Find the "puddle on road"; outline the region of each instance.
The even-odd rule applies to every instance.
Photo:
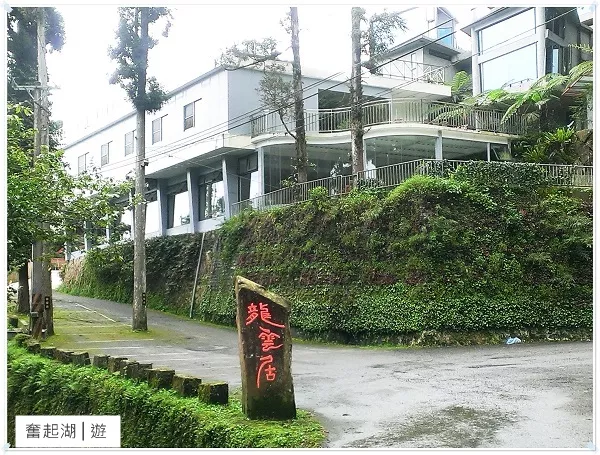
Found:
[[[421,448],[470,448],[481,447],[484,443],[487,448],[492,445],[497,431],[508,423],[511,423],[505,414],[458,406],[451,406],[425,416],[419,416],[400,423],[391,423],[386,426],[384,431],[371,437],[355,441],[345,446],[355,448],[396,448],[400,447]]]

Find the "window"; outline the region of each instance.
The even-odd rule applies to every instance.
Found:
[[[132,154],[134,151],[134,142],[135,130],[125,134],[125,156]]]
[[[201,179],[205,182],[201,183],[199,188],[200,216],[202,220],[214,218],[224,215],[225,208],[224,205],[224,188],[222,172],[218,172],[205,176]]]
[[[195,112],[194,105],[195,107],[195,102],[194,102],[184,106],[184,131],[195,126]]]
[[[535,13],[534,9],[530,9],[521,13],[502,21],[483,29],[478,32],[479,44],[479,51],[482,52],[494,47],[499,47],[505,45],[510,42],[514,41],[535,33]],[[508,36],[515,37],[507,41]]]
[[[514,84],[529,80],[533,80],[537,79],[537,61],[536,42],[534,44],[524,47],[515,51],[485,62],[480,65],[481,71],[481,83],[483,91],[500,88],[506,84]]]
[[[109,144],[111,143],[106,143],[101,146],[101,166],[107,165],[109,162]]]
[[[453,47],[453,33],[452,35],[453,30],[452,27],[444,27],[442,28],[438,28],[437,31],[437,38],[441,40],[437,41],[449,47]]]
[[[240,158],[238,163],[239,169],[239,173],[242,174],[258,170],[258,153],[254,153],[247,156]]]
[[[162,126],[163,116],[152,121],[152,144],[154,144],[161,141],[162,139]]]
[[[84,173],[87,169],[87,161],[88,153],[85,154],[78,157],[78,174]]]

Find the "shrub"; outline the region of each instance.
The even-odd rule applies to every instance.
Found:
[[[298,419],[287,421],[252,421],[247,419],[241,410],[241,403],[233,398],[227,406],[205,404],[194,398],[182,398],[171,390],[158,390],[150,388],[146,383],[136,383],[94,367],[78,367],[63,364],[28,353],[11,342],[8,349],[8,367],[7,392],[9,427],[9,440],[14,446],[14,416],[22,415],[121,415],[121,447],[174,447],[319,447],[324,438],[323,428],[305,411],[298,410]]]

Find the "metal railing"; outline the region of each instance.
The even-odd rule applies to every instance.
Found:
[[[362,105],[364,126],[399,123],[411,123],[430,124],[470,130],[477,130],[517,135],[522,135],[527,132],[528,126],[523,116],[513,116],[501,125],[504,112],[476,108],[468,110],[457,104],[436,101],[405,99],[396,100],[376,100]],[[350,107],[332,109],[306,109],[304,113],[306,133],[326,133],[347,131],[350,127]],[[278,114],[273,112],[252,118],[251,123],[251,133],[252,137],[264,134],[282,134],[287,132]],[[291,132],[296,128],[293,118],[284,118],[285,124]]]
[[[387,63],[379,67],[377,71],[378,75],[390,78],[416,81],[420,81],[437,84],[445,84],[445,67],[434,65],[412,62],[404,60],[395,60]]]
[[[350,175],[343,175],[315,180],[280,189],[251,199],[232,204],[231,212],[232,216],[237,214],[246,209],[262,210],[305,201],[309,199],[310,191],[318,187],[324,187],[329,196],[337,196],[349,193],[357,181],[359,186],[368,187],[387,188],[397,186],[407,179],[415,175],[445,176],[454,171],[462,164],[469,163],[469,161],[451,160],[420,159],[386,166]],[[545,164],[535,164],[544,170],[549,182],[555,185],[593,187],[593,166],[576,166]],[[522,165],[531,166],[530,162]]]

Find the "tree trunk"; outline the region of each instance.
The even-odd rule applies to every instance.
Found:
[[[18,273],[19,283],[17,298],[17,312],[23,314],[29,314],[30,310],[29,280],[28,271],[28,263],[26,262],[20,266]]]
[[[352,173],[357,173],[364,171],[363,148],[363,140],[364,132],[362,110],[362,97],[363,99],[361,72],[361,31],[360,29],[361,21],[364,16],[364,11],[362,8],[352,7],[352,27],[351,31],[352,49],[352,67],[350,91],[351,99],[351,123],[350,121],[351,136]]]
[[[39,312],[43,319],[43,325],[46,329],[46,335],[54,335],[51,279],[50,264],[48,258],[51,254],[47,243],[36,239],[32,251],[32,305],[31,310]],[[48,93],[48,79],[44,46],[37,45],[38,80],[40,85],[36,92],[37,101],[34,105],[34,128],[36,132],[34,144],[34,160],[41,154],[43,149],[47,149],[49,145],[49,121],[48,112],[49,108]],[[43,7],[38,7],[37,12],[37,41],[45,44],[45,13]],[[42,228],[47,231],[51,227],[46,223],[42,223]],[[34,308],[33,302],[37,303]]]
[[[137,123],[136,128],[137,142],[135,174],[135,192],[136,202],[134,210],[134,268],[132,330],[147,331],[147,315],[145,303],[146,283],[146,263],[145,240],[146,209],[145,198],[145,111],[143,103],[137,103]],[[145,98],[146,75],[148,55],[148,8],[141,7],[141,30],[140,34],[142,51],[142,59],[138,81],[137,94],[140,101]]]
[[[298,183],[302,183],[307,181],[308,163],[305,124],[301,66],[299,46],[299,28],[297,7],[290,7],[292,49],[293,53],[293,80],[294,102],[294,111],[296,127],[295,141],[296,151]]]

